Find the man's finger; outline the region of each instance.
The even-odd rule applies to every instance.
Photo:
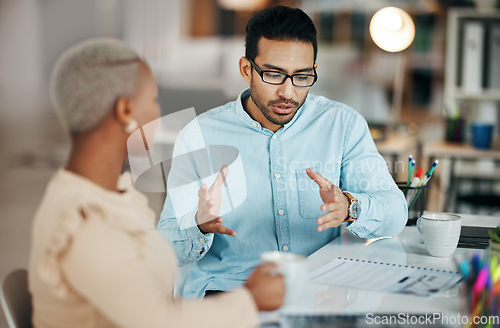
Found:
[[[219,232],[219,233],[228,235],[234,237],[236,237],[236,232],[233,230],[223,226],[224,228],[223,230]]]
[[[207,191],[207,187],[208,188],[206,184],[202,184],[202,185],[199,190],[198,193],[198,194],[200,198],[205,196]]]
[[[334,194],[332,198],[333,198],[332,202],[323,204],[320,209],[324,212],[327,211],[334,211],[340,208],[339,206],[341,206],[336,201],[335,195]]]
[[[325,223],[318,226],[317,229],[318,231],[322,231],[327,229],[340,226],[342,224],[343,220],[339,219],[334,219],[336,220],[329,221]]]
[[[338,215],[340,215],[339,211],[331,211],[327,213],[322,215],[323,216],[318,217],[317,222],[320,225],[324,223],[333,221],[339,219],[345,220]]]
[[[222,222],[223,224],[223,219],[222,217],[218,217],[214,219],[213,219],[208,222],[204,223],[203,227],[203,230],[212,233],[218,233],[225,234],[233,236],[236,236],[236,232],[233,230],[228,228],[221,224]]]
[[[216,231],[215,232],[222,234],[224,234],[232,236],[236,236],[236,232],[234,230],[230,229],[219,223],[218,223],[215,228]]]
[[[323,177],[318,173],[310,168],[309,167],[306,171],[307,175],[315,182],[319,185],[320,188],[325,188],[323,189],[331,188],[332,184],[331,182]]]
[[[207,224],[213,225],[224,222],[222,217],[215,217],[215,218],[210,220],[204,223],[206,224],[209,225]]]
[[[223,165],[218,174],[214,182],[210,188],[209,191],[211,194],[214,192],[220,193],[221,188],[223,184],[226,179],[228,172],[228,167],[227,165]]]

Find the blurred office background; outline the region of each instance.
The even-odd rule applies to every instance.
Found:
[[[181,0],[0,0],[0,277],[17,267],[26,267],[30,243],[30,227],[32,218],[46,183],[55,170],[64,163],[69,147],[69,141],[51,109],[48,99],[48,83],[51,69],[57,57],[64,49],[85,38],[96,36],[120,37],[133,45],[150,62],[159,83],[161,108],[164,115],[194,106],[198,113],[235,99],[246,86],[238,71],[238,60],[244,53],[244,30],[247,21],[256,10],[279,4],[302,8],[312,17],[319,31],[318,82],[310,92],[344,102],[359,111],[368,121],[377,144],[396,180],[406,180],[408,155],[413,154],[418,166],[428,170],[431,156],[441,160],[427,194],[426,210],[500,214],[494,203],[499,195],[498,144],[494,142],[491,150],[482,151],[474,160],[461,160],[452,167],[450,162],[425,147],[445,139],[445,128],[460,118],[465,126],[479,117],[498,127],[499,86],[484,95],[484,89],[469,97],[455,87],[461,83],[456,73],[450,82],[450,70],[460,70],[460,40],[451,58],[447,46],[450,36],[459,41],[464,33],[463,27],[452,25],[456,31],[449,31],[449,13],[457,9],[466,16],[459,23],[485,20],[484,48],[490,51],[494,34],[500,23],[499,9],[496,0]],[[375,11],[387,6],[396,6],[408,12],[415,24],[415,38],[410,47],[398,53],[389,53],[377,47],[370,36],[368,26]],[[162,194],[150,195],[153,207],[158,211],[161,206]],[[461,146],[468,143],[469,134],[465,128],[456,145]],[[401,101],[398,110],[394,111],[395,92],[401,92]],[[479,204],[462,197],[481,195]],[[492,205],[480,203],[486,197],[492,197]],[[402,73],[399,84],[395,84],[398,72]],[[0,316],[0,327],[5,327],[4,318]],[[481,2],[489,2],[484,9]],[[483,70],[488,76],[489,67]]]

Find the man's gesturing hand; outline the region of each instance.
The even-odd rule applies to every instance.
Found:
[[[196,216],[196,221],[201,232],[205,234],[208,233],[218,233],[236,236],[236,232],[222,225],[223,219],[219,214],[221,207],[221,188],[227,176],[228,170],[227,165],[224,165],[219,172],[212,186],[209,188],[204,183],[198,191],[199,198],[198,205],[198,210]]]
[[[317,220],[318,225],[317,230],[320,231],[330,228],[339,226],[346,218],[348,214],[348,209],[349,203],[340,188],[330,182],[312,169],[308,168],[306,172],[310,178],[318,184],[321,198],[324,203],[321,207],[321,211],[328,211],[327,213],[319,217]]]

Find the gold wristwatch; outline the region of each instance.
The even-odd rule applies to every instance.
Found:
[[[348,215],[344,222],[352,222],[357,220],[359,216],[361,211],[361,207],[357,199],[347,192],[343,192],[344,196],[348,199],[349,204],[348,211]]]

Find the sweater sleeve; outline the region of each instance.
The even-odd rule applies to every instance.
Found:
[[[83,228],[73,239],[71,244],[61,258],[61,267],[65,278],[73,290],[85,298],[103,315],[120,327],[149,327],[253,327],[258,325],[258,313],[250,293],[243,288],[211,298],[187,300],[173,299],[173,279],[166,284],[151,267],[151,254],[158,254],[157,261],[165,261],[162,266],[175,272],[177,263],[173,252],[163,252],[157,249],[149,253],[143,248],[148,246],[148,238],[161,238],[156,231],[144,231],[145,237],[143,241],[134,241],[134,237],[116,229],[97,218],[87,218]],[[168,246],[162,239],[163,245]]]

